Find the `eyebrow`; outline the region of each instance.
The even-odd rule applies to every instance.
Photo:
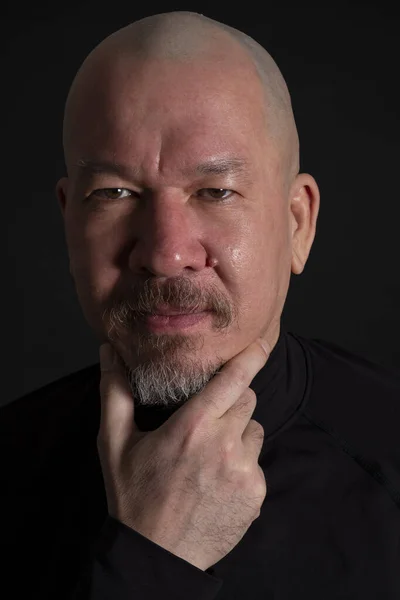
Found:
[[[197,175],[197,176],[206,175],[225,175],[234,174],[241,175],[246,179],[250,180],[249,174],[250,170],[250,164],[248,160],[242,157],[222,157],[203,162],[197,165],[193,168],[187,168],[182,170],[182,174],[186,176]],[[121,176],[128,178],[139,179],[140,175],[139,169],[132,166],[126,166],[115,162],[94,160],[81,158],[74,164],[82,172],[86,172],[100,174],[112,174]]]
[[[194,169],[186,169],[182,172],[186,175],[196,174],[197,175],[211,175],[240,174],[244,174],[248,172],[250,168],[249,162],[245,159],[240,157],[225,157],[223,158],[215,159],[201,163],[194,167]]]

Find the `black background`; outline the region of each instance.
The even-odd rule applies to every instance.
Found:
[[[148,2],[140,6],[113,1],[22,6],[9,2],[1,7],[1,86],[2,146],[1,203],[6,243],[3,252],[3,390],[1,400],[3,404],[66,374],[98,361],[98,344],[81,311],[69,272],[62,217],[54,192],[55,183],[64,172],[61,136],[64,101],[76,70],[92,48],[111,32],[147,15],[174,10],[192,10],[241,29],[265,46],[280,67],[291,92],[301,145],[301,170],[310,172],[317,180],[322,194],[316,237],[304,274],[292,278],[283,318],[285,327],[301,335],[336,342],[350,350],[389,367],[400,368],[398,340],[400,331],[399,234],[400,219],[398,181],[399,165],[399,19],[396,3],[293,5],[286,3],[259,3],[258,8],[246,5],[191,3],[181,4]]]

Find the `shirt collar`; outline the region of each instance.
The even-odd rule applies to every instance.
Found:
[[[308,398],[311,383],[309,358],[305,348],[298,337],[281,326],[279,338],[270,355],[265,365],[257,374],[249,386],[257,394],[257,405],[251,417],[264,427],[264,445],[269,442],[284,429],[290,425],[297,416],[298,412]]]

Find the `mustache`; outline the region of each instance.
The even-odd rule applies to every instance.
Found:
[[[195,286],[190,279],[181,277],[168,280],[167,284],[158,282],[160,281],[148,279],[139,287],[139,284],[132,284],[129,288],[124,296],[120,298],[120,302],[128,302],[132,311],[141,314],[155,313],[157,308],[163,305],[167,305],[175,309],[190,310],[194,307],[198,310],[209,310],[210,300],[207,293],[207,300],[203,291]]]
[[[166,305],[173,309],[188,313],[208,310],[214,312],[217,318],[217,326],[222,328],[228,326],[237,315],[234,308],[214,283],[209,283],[206,288],[189,277],[183,276],[163,281],[149,278],[144,281],[132,282],[120,288],[116,288],[109,297],[103,311],[102,318],[105,325],[109,325],[111,320],[115,327],[131,328],[147,315],[157,313],[157,309]]]

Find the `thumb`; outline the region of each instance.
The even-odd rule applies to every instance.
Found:
[[[134,420],[134,402],[123,367],[118,355],[109,343],[105,343],[100,346],[100,364],[101,372],[100,387],[101,413],[98,437],[98,444],[112,455],[120,455],[122,449],[130,438],[134,437],[139,431]]]

